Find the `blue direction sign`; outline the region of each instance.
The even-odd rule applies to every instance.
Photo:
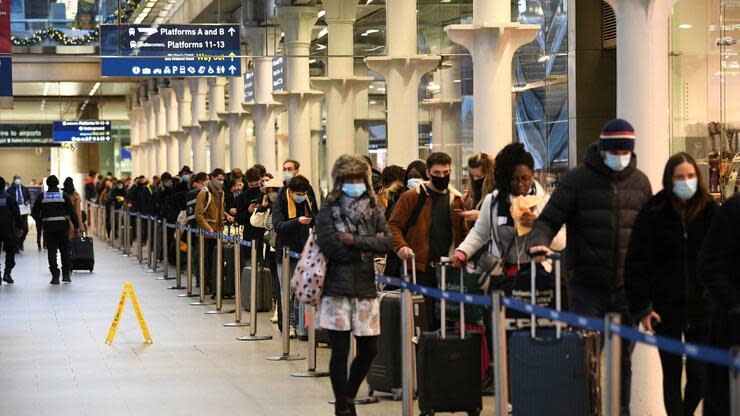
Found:
[[[101,25],[101,71],[103,76],[148,77],[165,76],[241,76],[239,24],[205,24],[198,25]]]
[[[106,142],[111,140],[111,122],[106,120],[69,120],[67,121],[54,121],[53,126],[53,136],[54,142]]]
[[[10,55],[0,56],[0,97],[13,97],[12,84],[12,60]]]

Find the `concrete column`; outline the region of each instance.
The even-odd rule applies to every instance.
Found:
[[[143,95],[140,97],[141,109],[142,112],[141,117],[139,143],[141,145],[142,153],[142,164],[140,174],[150,177],[154,167],[151,163],[152,159],[150,154],[152,150],[150,146],[152,134],[151,136],[150,133],[154,133],[154,122],[152,114],[152,107],[147,95]]]
[[[435,72],[433,77],[435,84],[439,86],[439,90],[435,94],[435,98],[427,99],[422,102],[422,106],[427,109],[430,113],[432,124],[432,151],[437,152],[448,152],[447,145],[459,143],[458,136],[460,132],[461,125],[460,112],[460,105],[461,101],[459,84],[453,82],[460,77],[458,61],[452,60],[448,66],[439,69]]]
[[[473,7],[473,23],[446,26],[445,30],[452,41],[468,49],[472,57],[474,74],[480,80],[486,79],[492,82],[474,82],[475,115],[474,120],[474,151],[482,151],[494,156],[506,145],[512,142],[513,121],[512,108],[512,75],[511,62],[514,52],[521,46],[532,41],[539,30],[539,25],[524,25],[517,22],[511,22],[511,2],[507,0],[475,0]]]
[[[241,76],[228,78],[229,82],[228,88],[229,92],[229,100],[228,111],[217,114],[221,120],[227,123],[228,127],[229,146],[228,165],[230,169],[237,168],[245,170],[251,165],[248,165],[247,134],[247,114],[243,111],[242,106],[244,99],[244,78]]]
[[[138,105],[134,105],[128,113],[129,118],[130,130],[130,142],[132,161],[132,173],[135,174],[138,172],[140,163],[139,156],[138,148],[139,142],[139,117],[140,111]]]
[[[439,58],[435,56],[422,56],[417,53],[416,1],[402,0],[386,0],[386,56],[366,57],[365,61],[370,69],[383,75],[386,82],[387,108],[388,164],[406,165],[419,157],[418,142],[419,133],[418,124],[418,85],[422,76],[437,66]]]
[[[160,175],[161,173],[158,169],[159,147],[157,141],[150,141],[146,144],[148,156],[148,165],[147,170],[149,179],[156,175]]]
[[[322,92],[310,90],[309,79],[309,58],[311,38],[313,27],[318,17],[318,11],[316,7],[310,6],[278,6],[277,18],[284,32],[284,42],[286,53],[287,74],[285,91],[274,93],[275,98],[286,106],[288,110],[288,150],[290,159],[298,160],[301,164],[301,173],[310,180],[315,179],[310,177],[313,170],[311,158],[311,146],[310,105],[312,100],[320,99]]]
[[[630,122],[635,129],[637,137],[635,144],[638,167],[648,176],[655,192],[661,188],[662,174],[665,163],[670,155],[670,122],[669,59],[669,14],[676,0],[606,0],[615,11],[617,22],[617,116]]]
[[[177,129],[175,136],[178,142],[179,167],[187,165],[192,167],[193,162],[191,157],[192,147],[190,132],[192,107],[192,102],[189,83],[183,79],[176,79],[171,81],[177,103]]]
[[[159,91],[160,98],[163,104],[165,114],[166,126],[166,133],[165,140],[167,148],[167,171],[175,175],[179,170],[179,149],[175,133],[179,131],[178,122],[178,108],[175,91],[172,87],[166,86],[160,86]]]
[[[272,62],[275,42],[273,29],[261,27],[247,27],[245,30],[248,41],[250,55],[257,56],[253,59],[254,65],[254,101],[243,104],[243,108],[251,113],[254,123],[255,147],[256,162],[264,165],[269,172],[277,172],[276,151],[275,120],[277,112],[282,111],[282,105],[271,96],[273,87]]]
[[[198,120],[201,127],[205,129],[208,138],[210,154],[210,169],[220,168],[224,169],[226,166],[226,157],[225,124],[218,118],[218,114],[225,112],[225,78],[220,77],[216,78],[208,78],[207,82],[208,88],[208,101],[209,101],[207,118]]]
[[[372,77],[359,77],[354,75],[354,42],[354,24],[356,17],[357,2],[353,0],[324,0],[323,4],[326,12],[325,19],[328,25],[328,77],[312,78],[312,86],[325,93],[327,109],[326,144],[326,171],[330,172],[335,160],[341,155],[355,153],[355,99],[360,92],[366,90],[373,81]],[[327,186],[331,186],[330,180]]]
[[[192,100],[191,105],[190,133],[192,142],[192,147],[193,171],[202,171],[209,172],[207,153],[207,144],[204,130],[198,123],[199,120],[206,120],[206,99],[207,87],[205,78],[190,78],[190,91]]]

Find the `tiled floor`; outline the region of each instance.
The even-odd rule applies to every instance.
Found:
[[[208,307],[187,305],[192,299],[175,297],[176,292],[166,289],[171,283],[154,279],[161,274],[146,273],[133,258],[123,257],[105,244],[96,242],[96,268],[94,273],[74,273],[72,285],[50,286],[45,252],[39,253],[28,243],[26,252],[18,256],[14,276],[16,285],[0,287],[0,415],[106,415],[321,415],[333,415],[333,408],[326,402],[332,398],[329,378],[309,379],[292,378],[289,373],[306,369],[306,361],[270,362],[264,358],[280,352],[279,332],[269,322],[269,314],[259,314],[259,333],[273,335],[274,340],[258,342],[238,342],[235,337],[248,334],[249,328],[225,328],[222,324],[233,320],[233,315],[204,315]],[[123,285],[127,280],[132,282],[154,341],[153,345],[145,345],[130,304],[126,306],[115,341],[111,347],[104,343]],[[400,403],[384,400],[358,409],[360,415],[400,415]],[[319,369],[327,369],[329,350],[320,347],[318,357]],[[293,351],[305,356],[306,343],[292,342]],[[492,399],[484,400],[485,414],[492,415]]]

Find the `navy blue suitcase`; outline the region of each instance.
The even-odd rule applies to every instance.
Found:
[[[70,259],[72,266],[72,270],[86,270],[93,273],[95,262],[93,240],[91,237],[74,237],[70,239]]]

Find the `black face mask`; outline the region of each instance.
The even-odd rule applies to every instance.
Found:
[[[479,178],[481,179],[474,179],[472,182],[472,188],[474,195],[480,195],[482,191],[483,181],[484,183],[484,178]]]
[[[446,175],[443,177],[431,176],[431,181],[433,185],[436,189],[440,191],[444,191],[448,188],[450,181],[450,175]]]

